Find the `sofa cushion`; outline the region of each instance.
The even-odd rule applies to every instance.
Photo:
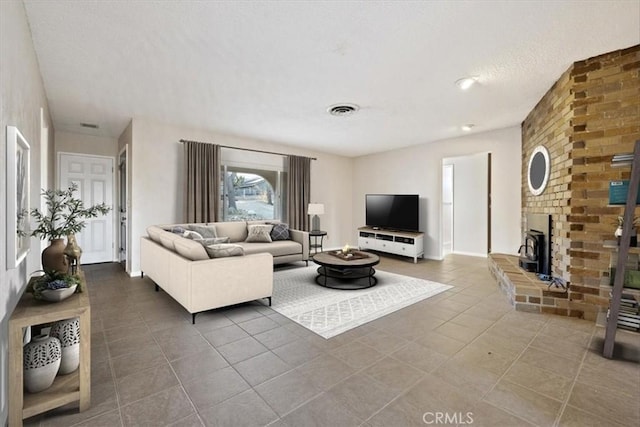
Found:
[[[247,226],[248,232],[247,239],[246,237],[245,242],[253,242],[268,243],[272,242],[270,235],[273,225],[267,224],[256,224]]]
[[[215,224],[218,236],[223,237],[229,237],[232,243],[238,242],[242,242],[246,239],[247,235],[247,227],[246,222],[242,221],[235,221],[231,222],[219,222]]]
[[[205,249],[208,254],[210,258],[218,258],[234,256],[240,256],[244,255],[244,250],[242,246],[235,244],[228,243],[226,244],[214,244],[206,246],[205,245]]]
[[[281,223],[274,224],[270,234],[272,241],[289,240],[290,238],[289,229],[288,224]]]
[[[244,248],[244,253],[247,255],[258,253],[269,253],[274,257],[289,255],[302,254],[302,246],[300,243],[290,240],[286,240],[284,241],[278,241],[270,243],[237,243]]]
[[[198,233],[203,237],[201,238],[214,238],[218,237],[217,231],[215,226],[211,225],[204,225],[190,224],[189,226],[189,230],[194,231]]]
[[[161,228],[157,226],[149,226],[148,228],[147,226],[147,231],[149,238],[157,243],[161,243],[160,236],[160,234],[165,231]]]
[[[206,260],[210,258],[204,246],[200,242],[193,240],[181,238],[174,240],[175,251],[180,255],[188,259],[195,261],[202,260]]]
[[[175,251],[175,247],[174,242],[179,239],[183,239],[182,237],[169,231],[163,230],[161,234],[160,235],[160,243],[166,248],[172,251]]]

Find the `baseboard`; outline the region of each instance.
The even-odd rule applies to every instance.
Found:
[[[131,277],[140,277],[142,276],[142,272],[140,271],[136,271],[134,272],[130,272],[129,275]]]
[[[488,256],[488,254],[483,254],[470,252],[458,251],[453,251],[452,254],[461,255],[471,256],[478,257],[487,258]]]

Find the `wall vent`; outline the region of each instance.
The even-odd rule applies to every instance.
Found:
[[[96,124],[88,123],[80,123],[80,126],[86,128],[97,129],[100,127]]]

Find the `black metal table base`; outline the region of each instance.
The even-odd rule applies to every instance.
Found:
[[[317,270],[318,275],[315,279],[316,283],[321,286],[334,289],[349,290],[365,289],[377,285],[377,279],[375,276],[375,269],[372,267],[335,268],[332,267],[320,266]]]

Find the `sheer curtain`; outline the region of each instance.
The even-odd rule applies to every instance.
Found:
[[[310,200],[310,170],[311,160],[310,158],[295,156],[288,156],[287,205],[287,211],[288,215],[287,220],[291,228],[301,230],[309,230],[309,218],[306,211]]]
[[[220,177],[220,145],[190,141],[184,141],[185,177],[185,222],[212,222],[217,221],[219,209]]]

